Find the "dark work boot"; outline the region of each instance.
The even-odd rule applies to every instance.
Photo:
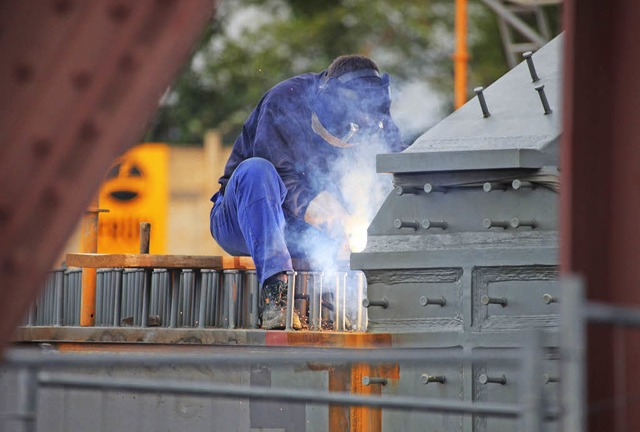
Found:
[[[280,274],[278,277],[269,279],[265,282],[261,292],[260,304],[261,308],[261,328],[266,330],[285,329],[286,325],[287,286],[287,282],[279,278]],[[292,328],[297,330],[301,328],[301,323],[299,317],[294,312],[292,322]]]

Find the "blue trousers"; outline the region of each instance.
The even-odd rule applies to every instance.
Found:
[[[210,230],[213,237],[227,253],[237,256],[250,255],[253,259],[261,286],[267,278],[280,272],[292,270],[292,256],[309,260],[311,265],[336,254],[339,245],[318,230],[302,221],[285,215],[282,206],[287,193],[286,188],[275,168],[269,161],[261,158],[250,158],[238,165],[226,185],[224,194],[217,193],[212,199],[214,204],[210,214]]]

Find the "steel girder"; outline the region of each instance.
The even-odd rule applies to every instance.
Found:
[[[0,348],[7,343],[14,328],[24,316],[28,306],[35,298],[47,272],[99,185],[103,175],[114,158],[139,139],[156,108],[161,96],[189,55],[191,49],[214,10],[214,0],[151,0],[123,1],[30,0],[0,2],[0,52],[4,53],[0,67],[0,250]]]
[[[638,119],[640,112],[640,58],[637,47],[639,35],[640,3],[632,0],[609,2],[594,0],[566,0],[564,14],[566,33],[563,114],[561,217],[561,264],[563,272],[580,274],[585,279],[588,299],[635,306],[640,304],[637,267],[640,260],[640,243],[638,186],[640,182],[640,123]],[[636,331],[624,331],[601,325],[592,325],[588,331],[587,356],[588,430],[637,430],[640,426],[640,403],[637,398],[640,391],[640,371],[636,364],[640,351],[640,340]]]

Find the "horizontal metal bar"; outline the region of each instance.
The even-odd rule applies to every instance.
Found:
[[[635,327],[640,327],[640,308],[630,308],[595,302],[590,302],[586,304],[585,311],[585,316],[588,321],[606,324]]]
[[[427,348],[395,349],[317,349],[313,348],[303,349],[289,349],[279,346],[276,351],[252,351],[250,355],[245,352],[232,349],[228,352],[221,352],[202,354],[179,354],[173,353],[161,354],[154,351],[153,356],[146,353],[128,353],[124,354],[110,353],[62,353],[54,351],[43,352],[27,349],[12,349],[5,352],[3,366],[16,368],[29,367],[36,368],[75,367],[157,366],[230,364],[234,365],[269,364],[286,364],[310,362],[319,363],[345,363],[349,362],[371,364],[407,362],[449,363],[453,362],[468,363],[489,361],[502,364],[509,363],[518,363],[521,359],[521,352],[488,353],[484,352],[466,353],[450,350],[440,349],[435,353]]]
[[[480,414],[504,417],[520,417],[522,408],[515,404],[489,403],[473,403],[461,401],[411,397],[364,396],[341,392],[330,392],[323,393],[318,391],[254,386],[252,387],[224,384],[207,383],[190,381],[135,379],[128,378],[98,377],[82,375],[49,373],[43,371],[39,376],[39,384],[48,387],[62,387],[92,390],[108,390],[170,393],[193,396],[214,396],[219,397],[276,400],[291,402],[309,402],[345,405],[354,405],[397,409],[455,413],[460,414]]]
[[[509,9],[503,4],[496,0],[481,0],[498,15],[507,22],[515,29],[524,36],[533,42],[541,46],[545,44],[546,40],[540,35],[522,19]]]
[[[17,421],[32,421],[36,419],[36,415],[34,414],[14,413],[0,413],[0,422]],[[0,430],[4,430],[5,429],[0,428]]]

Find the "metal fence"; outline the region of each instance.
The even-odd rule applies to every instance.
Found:
[[[222,351],[203,354],[157,354],[153,356],[127,353],[68,353],[19,349],[7,351],[3,367],[18,369],[18,404],[16,413],[5,413],[4,417],[22,421],[24,431],[34,432],[37,424],[38,396],[42,388],[63,388],[134,392],[218,398],[277,400],[282,401],[364,406],[423,412],[491,416],[519,420],[518,431],[542,431],[545,420],[558,417],[558,410],[545,399],[544,384],[541,378],[545,350],[542,332],[534,329],[524,335],[522,348],[510,353],[482,352],[467,353],[452,349],[434,351],[427,348],[377,349],[336,349],[332,350],[309,348],[302,350],[277,350],[254,352],[249,356],[235,351]],[[201,367],[214,366],[281,365],[298,366],[310,362],[337,365],[355,363],[374,365],[389,363],[418,363],[422,365],[463,364],[489,363],[516,367],[523,379],[517,400],[507,403],[470,401],[444,398],[429,398],[400,395],[371,396],[351,393],[296,388],[266,387],[171,379],[121,378],[113,376],[92,375],[86,370],[104,368],[142,368],[196,366]],[[373,384],[376,378],[366,376],[361,379],[364,385]]]

